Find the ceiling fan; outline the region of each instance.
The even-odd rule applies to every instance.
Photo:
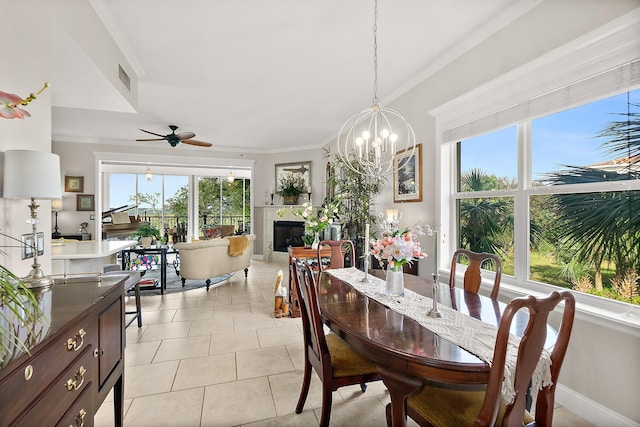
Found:
[[[179,143],[183,143],[185,144],[206,147],[210,147],[213,145],[211,143],[190,139],[195,137],[195,133],[191,132],[184,132],[177,134],[175,132],[179,127],[175,125],[169,125],[169,127],[172,131],[172,133],[165,135],[158,134],[153,132],[142,129],[139,130],[159,137],[161,138],[141,139],[136,139],[136,141],[160,141],[164,140],[168,141],[171,146],[174,147]]]

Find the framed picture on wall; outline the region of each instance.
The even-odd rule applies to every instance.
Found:
[[[82,193],[84,190],[84,176],[65,176],[64,185],[64,192],[77,192]]]
[[[307,192],[311,192],[311,162],[301,162],[281,164],[275,164],[275,193],[279,193],[281,189],[281,183],[284,178],[296,177],[300,177],[304,183],[303,185],[307,190]]]
[[[94,195],[84,194],[77,194],[77,206],[76,211],[95,211],[94,199]]]
[[[394,161],[394,202],[422,202],[422,174],[421,167],[422,163],[421,148],[421,144],[416,144],[415,150],[404,150],[397,152]]]

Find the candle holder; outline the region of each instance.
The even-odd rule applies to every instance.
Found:
[[[370,255],[368,255],[364,257],[364,267],[363,265],[364,271],[364,277],[359,281],[362,283],[370,284],[371,282],[368,276],[369,265],[370,259]]]
[[[275,204],[274,203],[274,194],[272,193],[270,194],[271,198],[271,205]]]
[[[438,284],[438,274],[433,272],[433,305],[431,310],[426,314],[430,317],[435,318],[443,318],[444,314],[438,309],[438,293],[439,289]]]
[[[311,199],[312,193],[310,192],[306,193],[308,194],[308,199],[309,203],[311,203]]]

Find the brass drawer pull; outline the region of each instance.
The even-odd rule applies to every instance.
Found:
[[[76,415],[75,426],[74,424],[70,424],[69,427],[83,427],[84,425],[84,419],[87,413],[86,412],[84,409],[80,409],[77,416]]]
[[[85,330],[81,328],[77,333],[75,338],[70,338],[68,339],[66,344],[67,350],[71,351],[71,350],[75,351],[79,350],[82,346],[83,344],[83,339],[86,334]],[[79,339],[79,343],[78,345],[78,341]]]
[[[85,370],[84,366],[80,366],[79,370],[76,372],[75,379],[68,379],[65,385],[68,391],[77,390],[83,385],[84,379],[84,375],[86,372],[86,368]],[[77,382],[80,381],[79,383]]]
[[[29,381],[32,377],[33,373],[33,366],[31,365],[27,365],[24,371],[24,377],[25,381]]]
[[[103,349],[95,348],[93,352],[94,359],[95,358],[97,358],[103,355],[104,354],[104,350]]]

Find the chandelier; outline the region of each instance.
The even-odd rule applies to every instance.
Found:
[[[153,178],[153,173],[151,169],[150,170],[150,166],[145,173],[145,177],[147,181],[151,181]]]
[[[229,170],[229,173],[227,175],[227,179],[228,183],[233,183],[235,179],[235,177],[232,170]]]
[[[374,71],[373,105],[353,115],[343,124],[338,136],[338,155],[347,166],[355,172],[372,177],[382,177],[390,173],[395,168],[402,168],[411,158],[415,149],[415,135],[413,129],[401,113],[396,110],[386,107],[381,107],[378,103],[377,91],[378,81],[377,58],[377,34],[378,4],[375,0],[374,13],[373,39],[374,51],[373,59]],[[395,166],[395,156],[398,152],[403,152],[402,160]]]

